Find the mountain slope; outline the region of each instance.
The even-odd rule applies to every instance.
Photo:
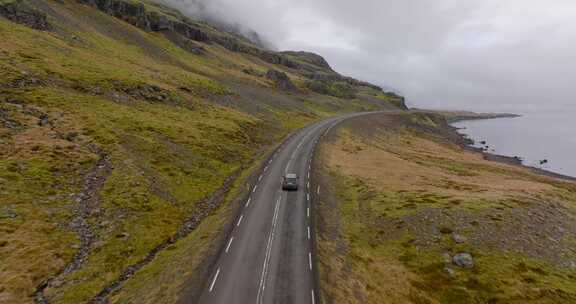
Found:
[[[260,48],[244,38],[189,19],[172,9],[150,2],[106,0],[86,1],[1,1],[0,6],[0,170],[0,257],[3,262],[0,279],[0,303],[82,303],[94,299],[129,299],[146,292],[148,302],[173,302],[168,296],[190,291],[184,282],[202,279],[203,264],[217,247],[217,239],[234,209],[234,197],[243,191],[251,173],[272,148],[289,132],[316,120],[338,113],[404,107],[403,98],[383,91],[375,86],[339,75],[319,56],[306,53],[277,53]]]

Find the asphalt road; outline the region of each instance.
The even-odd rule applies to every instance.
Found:
[[[357,113],[349,115],[325,120],[302,129],[283,144],[269,161],[235,223],[235,227],[222,251],[211,277],[198,303],[207,304],[259,304],[318,303],[318,293],[315,289],[314,277],[315,267],[314,263],[310,206],[312,193],[320,189],[310,189],[310,172],[312,157],[316,146],[321,136],[342,120],[368,113]],[[281,179],[285,173],[296,173],[299,177],[299,190],[295,192],[286,192],[281,190]]]

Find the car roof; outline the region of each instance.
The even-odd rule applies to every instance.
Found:
[[[285,177],[288,178],[297,178],[297,175],[292,173],[288,174],[286,174]]]

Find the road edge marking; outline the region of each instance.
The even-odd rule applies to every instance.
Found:
[[[234,237],[231,237],[230,241],[229,241],[225,251],[225,253],[228,253],[232,243],[234,239]]]

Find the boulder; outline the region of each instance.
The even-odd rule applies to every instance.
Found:
[[[449,276],[451,277],[455,275],[455,273],[454,269],[453,269],[449,267],[444,267],[443,269],[444,273],[445,273]]]
[[[457,253],[452,259],[452,261],[456,266],[469,269],[474,267],[474,261],[472,255],[469,253]]]
[[[467,240],[468,239],[464,236],[456,233],[453,233],[452,237],[454,241],[455,242],[460,244],[461,243],[465,243]]]

